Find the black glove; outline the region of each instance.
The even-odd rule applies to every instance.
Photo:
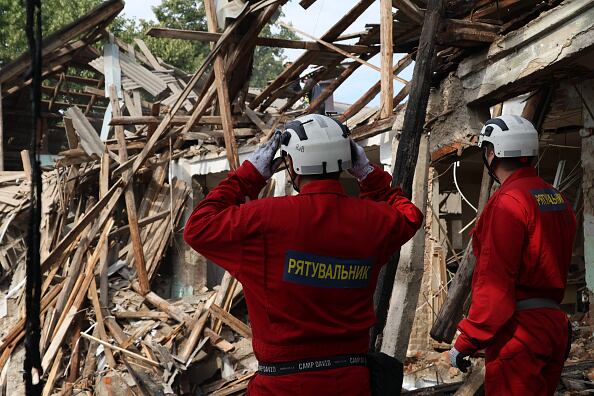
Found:
[[[463,354],[458,351],[454,346],[448,353],[450,358],[450,360],[452,367],[458,368],[461,372],[466,373],[471,365],[468,355]]]

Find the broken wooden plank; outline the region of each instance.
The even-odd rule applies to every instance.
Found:
[[[164,116],[114,116],[109,125],[120,125],[124,126],[143,125],[158,125],[164,118]],[[203,115],[195,125],[222,125],[222,120],[221,116]],[[191,118],[191,116],[180,115],[172,118],[171,125],[185,125]],[[233,124],[243,124],[253,122],[246,114],[245,116],[241,115],[233,115]]]
[[[142,296],[148,301],[148,302],[163,312],[169,315],[173,319],[181,323],[187,323],[190,321],[190,317],[185,313],[174,306],[164,299],[153,292],[150,292]],[[140,288],[137,282],[133,282],[132,286],[135,291],[139,292]]]
[[[316,111],[321,104],[324,103],[341,84],[356,71],[361,64],[359,63],[353,63],[342,71],[340,75],[333,79],[316,98],[311,101],[305,113],[310,114]],[[365,54],[360,57],[366,60],[371,58],[377,54],[377,49],[373,49],[369,54]],[[289,110],[284,107],[283,110]]]
[[[130,351],[111,344],[100,339],[87,334],[83,332],[81,336],[92,341],[100,344],[108,348],[118,351],[131,357],[154,366],[159,367],[160,365],[158,362],[147,358],[143,356]]]
[[[150,291],[150,287],[143,250],[138,223],[138,218],[134,193],[133,184],[131,182],[126,186],[124,194],[126,205],[126,210],[128,218],[128,222],[134,257],[134,266],[136,271],[141,294],[145,294]],[[119,144],[119,157],[120,163],[125,163],[128,159],[124,130],[122,126],[116,126],[115,129],[116,138]],[[112,110],[115,116],[120,116],[119,101],[117,97],[115,86],[109,86],[110,99],[112,106]],[[128,178],[129,171],[124,172],[124,178]]]
[[[64,350],[60,349],[57,354],[55,358],[49,373],[47,380],[44,385],[43,390],[42,396],[49,396],[53,390],[54,385],[56,380],[58,376],[58,371],[62,363],[63,351]]]
[[[204,328],[204,335],[210,339],[211,344],[225,353],[228,353],[234,350],[235,346],[220,336],[212,330],[208,328]]]
[[[100,275],[100,296],[102,307],[108,307],[109,305],[108,263],[109,245],[109,241],[105,241],[103,245],[99,247],[102,251],[101,252],[99,273]],[[109,155],[105,152],[102,158],[99,179],[99,197],[101,198],[105,196],[109,189]]]
[[[96,324],[98,329],[98,333],[101,339],[107,342],[108,338],[104,322],[104,318],[101,305],[99,299],[95,282],[91,281],[89,289],[89,295],[93,308],[95,312],[96,320]],[[111,350],[109,348],[104,350],[107,362],[110,368],[116,369],[117,365]]]
[[[188,361],[192,355],[202,333],[204,329],[210,313],[208,310],[206,310],[200,314],[197,321],[193,324],[192,329],[188,337],[181,346],[181,350],[179,354],[180,358],[185,362],[188,363]]]
[[[484,383],[485,375],[485,364],[483,360],[480,360],[477,366],[473,366],[470,373],[467,377],[462,385],[456,392],[453,396],[474,396],[479,390]]]
[[[349,58],[355,61],[371,68],[381,73],[381,68],[378,67],[365,60],[361,57],[353,55],[341,49],[335,45],[331,43],[315,37],[305,32],[283,22],[279,22],[279,25],[284,27],[290,30],[315,40],[321,44],[331,49],[347,58]],[[391,78],[406,84],[408,81],[401,78],[395,75],[391,75]]]
[[[45,371],[53,360],[74,319],[78,313],[80,309],[93,276],[94,269],[99,259],[100,250],[96,248],[92,255],[87,262],[84,273],[77,283],[80,286],[74,288],[70,299],[66,306],[70,308],[61,316],[57,330],[49,346],[42,359],[42,367]],[[113,219],[109,219],[106,224],[99,239],[100,245],[106,239],[110,229],[113,224]]]
[[[265,123],[259,117],[254,110],[253,110],[248,106],[246,106],[244,110],[248,118],[264,133],[268,133],[269,129]]]
[[[253,109],[259,107],[264,111],[276,98],[274,92],[280,88],[286,81],[295,79],[301,72],[305,70],[309,63],[315,56],[311,51],[308,51],[295,60],[291,66],[287,68],[252,101],[248,105]],[[361,0],[352,8],[333,26],[319,39],[326,42],[332,42],[354,22],[375,0]]]
[[[169,317],[169,315],[163,312],[160,312],[144,310],[142,311],[116,311],[112,314],[117,318],[120,319],[142,319],[167,320]]]
[[[152,53],[148,48],[144,41],[138,38],[135,38],[134,41],[137,44],[141,51],[148,60],[151,66],[157,71],[167,71],[158,61]]]
[[[20,153],[24,173],[26,178],[28,182],[31,182],[32,174],[32,168],[30,156],[30,152],[27,150],[22,150]]]
[[[236,170],[239,166],[239,159],[237,151],[237,144],[233,132],[233,126],[227,79],[227,71],[225,70],[224,57],[220,54],[215,57],[213,69],[215,74],[215,81],[218,97],[219,106],[223,127],[226,153],[229,164],[231,170]],[[204,0],[204,4],[207,18],[208,31],[212,32],[216,32],[217,26],[216,13],[214,0]]]
[[[393,80],[393,29],[392,0],[380,0],[380,36],[381,58],[381,77],[380,118],[389,118],[393,113],[393,108],[392,104],[394,87]]]
[[[165,28],[151,28],[146,34],[153,37],[181,39],[210,42],[216,42],[220,37],[221,33],[188,30]],[[262,46],[282,48],[303,49],[313,51],[330,51],[326,47],[314,41],[307,41],[284,39],[264,37],[257,37],[255,42],[256,46]],[[354,45],[334,44],[339,48],[347,52],[360,54],[368,51],[370,47],[362,45]],[[234,38],[233,42],[239,42],[241,38]]]
[[[213,316],[221,321],[226,324],[243,337],[250,338],[252,337],[252,333],[250,327],[238,319],[228,312],[224,310],[219,306],[213,303],[210,308],[210,312]]]

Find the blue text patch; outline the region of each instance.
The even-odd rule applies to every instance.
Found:
[[[367,287],[371,274],[373,258],[361,259],[347,259],[317,255],[293,250],[289,250],[286,254],[283,279],[288,282],[296,283],[318,287],[333,288],[362,288]]]
[[[566,203],[563,197],[559,192],[554,189],[540,189],[538,190],[529,190],[535,198],[538,205],[541,211],[562,211],[566,209]]]

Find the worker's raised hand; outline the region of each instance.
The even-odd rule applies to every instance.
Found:
[[[271,138],[265,143],[261,145],[252,153],[248,159],[265,179],[269,179],[282,162],[282,158],[278,158],[273,161],[274,157],[280,146],[281,131],[277,130]]]
[[[351,150],[351,155],[352,167],[348,171],[360,181],[362,181],[373,171],[374,167],[370,163],[365,153],[364,148],[359,145],[352,140],[350,140]]]
[[[461,372],[466,373],[471,365],[471,363],[468,356],[459,352],[454,346],[448,353],[452,367],[458,368]]]

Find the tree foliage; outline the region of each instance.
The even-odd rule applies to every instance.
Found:
[[[25,5],[23,0],[0,0],[0,67],[17,57],[28,49],[25,27],[26,27],[26,20]],[[45,0],[41,2],[42,4],[42,28],[45,35],[57,30],[63,26],[73,21],[80,16],[86,13],[96,6],[101,3],[101,0]]]
[[[152,52],[169,64],[191,73],[198,69],[209,52],[209,44],[205,42],[157,38],[144,35],[152,27],[161,27],[207,31],[206,16],[202,0],[163,0],[162,3],[152,8],[157,21],[137,20],[130,19],[120,16],[109,27],[120,39],[132,43],[135,37],[143,39]],[[25,32],[25,8],[22,0],[0,0],[0,67],[27,50],[27,44]],[[48,34],[73,21],[99,4],[102,0],[43,0],[42,5],[44,35]],[[282,48],[256,47],[254,61],[254,71],[251,82],[253,86],[262,87],[269,80],[277,76],[282,70],[285,59]],[[293,39],[297,38],[292,32],[283,28],[274,30],[269,23],[262,31],[262,36]]]

